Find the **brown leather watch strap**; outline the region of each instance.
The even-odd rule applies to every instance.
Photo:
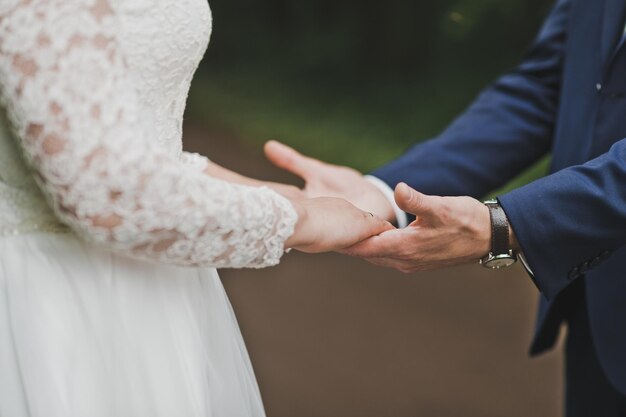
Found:
[[[492,254],[496,256],[498,255],[507,254],[510,252],[509,241],[509,224],[505,213],[501,206],[497,203],[488,202],[486,204],[490,211],[492,234]]]

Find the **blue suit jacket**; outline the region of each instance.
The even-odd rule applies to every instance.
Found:
[[[479,96],[469,109],[437,138],[414,147],[401,157],[373,173],[393,187],[402,180],[424,193],[436,195],[470,195],[478,198],[501,186],[548,152],[553,154],[550,175],[507,194],[499,197],[534,274],[534,280],[542,294],[537,330],[531,352],[538,353],[553,346],[563,319],[568,290],[574,282],[583,280],[593,336],[599,358],[609,378],[619,391],[626,394],[626,213],[626,63],[626,47],[621,46],[626,0],[558,0],[528,55],[515,70],[503,76]]]

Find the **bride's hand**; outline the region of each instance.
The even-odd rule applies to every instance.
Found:
[[[309,253],[317,253],[341,250],[351,246],[368,238],[395,228],[390,223],[361,210],[345,200],[337,198],[314,198],[312,199],[297,199],[291,201],[299,215],[294,234],[286,241],[286,247]]]

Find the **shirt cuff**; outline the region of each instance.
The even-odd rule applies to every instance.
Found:
[[[517,256],[520,261],[527,272],[531,277],[534,277],[534,274],[527,261],[525,257],[522,253],[519,253]]]
[[[369,175],[365,175],[364,178],[378,188],[387,199],[393,208],[396,218],[396,223],[399,228],[405,228],[408,224],[408,218],[406,213],[396,204],[394,196],[394,191],[390,186],[380,179],[376,177]]]

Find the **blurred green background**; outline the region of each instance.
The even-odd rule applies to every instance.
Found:
[[[214,30],[210,48],[194,83],[190,98],[188,116],[192,121],[226,129],[257,148],[270,137],[281,140],[322,159],[368,171],[400,154],[411,145],[434,136],[468,105],[478,92],[501,73],[514,66],[523,56],[553,2],[549,0],[388,0],[384,2],[367,0],[213,0]],[[545,173],[545,160],[506,187],[513,187]]]

